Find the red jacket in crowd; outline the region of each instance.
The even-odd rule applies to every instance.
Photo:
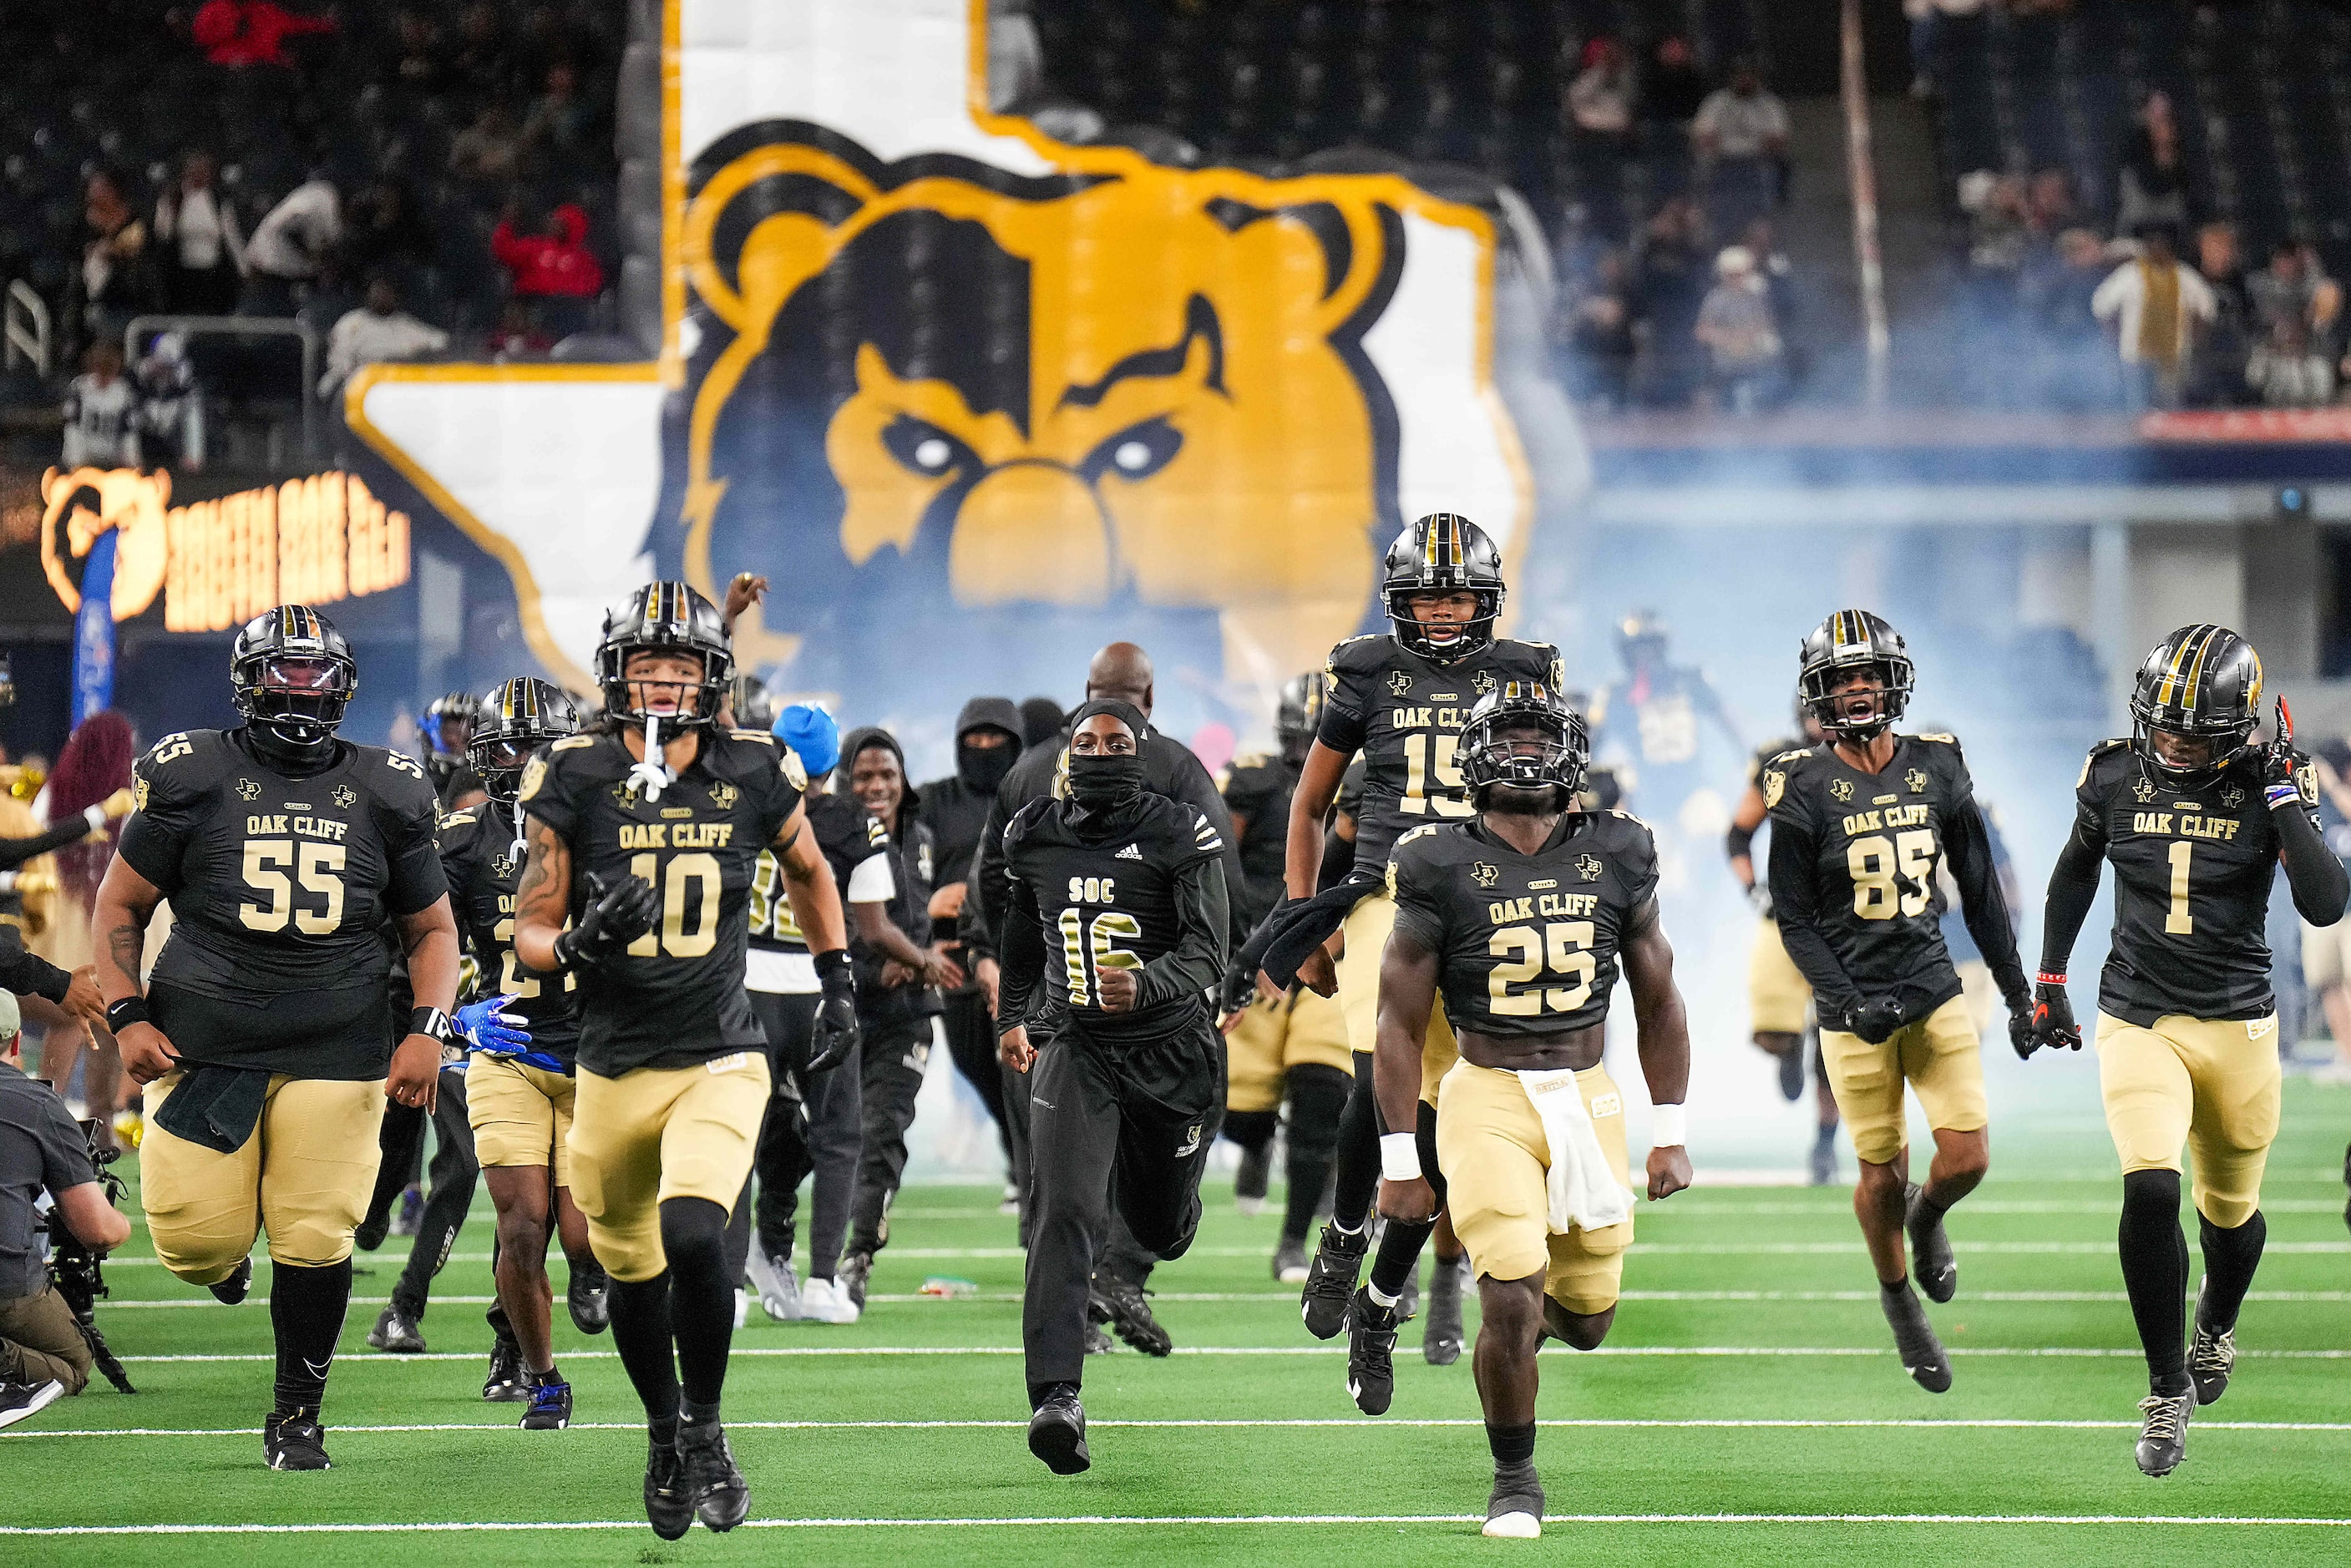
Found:
[[[587,216],[577,204],[567,203],[556,208],[551,217],[559,234],[518,234],[509,221],[502,221],[492,233],[491,248],[494,257],[510,271],[514,294],[523,296],[592,297],[601,293],[603,282],[601,266],[584,243],[588,229]]]
[[[298,16],[266,0],[205,0],[192,20],[192,36],[212,64],[232,67],[256,65],[291,66],[294,62],[282,52],[282,40],[291,36],[335,32],[337,25],[329,18]]]

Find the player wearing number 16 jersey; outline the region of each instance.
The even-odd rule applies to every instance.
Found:
[[[1829,617],[1802,645],[1800,695],[1828,739],[1822,744],[1773,758],[1760,781],[1771,818],[1770,889],[1782,942],[1815,994],[1823,1064],[1860,1163],[1854,1203],[1881,1284],[1881,1303],[1908,1372],[1930,1392],[1949,1389],[1950,1366],[1911,1284],[1903,1238],[1907,1227],[1920,1286],[1938,1303],[1956,1293],[1957,1272],[1942,1215],[1980,1182],[1988,1166],[1987,1110],[1977,1033],[1940,932],[1935,893],[1938,866],[1948,857],[1968,928],[2011,1005],[2012,1044],[2031,1052],[2030,1002],[1986,829],[1959,748],[1951,736],[1895,734],[1913,685],[1913,666],[1900,634],[1874,614],[1848,609]],[[1908,1186],[1905,1085],[1917,1095],[1934,1133],[1936,1152],[1925,1184]]]
[[[2080,1048],[2064,972],[2106,860],[2116,868],[2115,929],[2100,986],[2095,1041],[2105,1114],[2123,1170],[2120,1262],[2151,1378],[2136,1458],[2143,1472],[2160,1477],[2179,1464],[2192,1408],[2220,1398],[2233,1367],[2233,1328],[2265,1243],[2260,1183],[2280,1116],[2280,1063],[2265,929],[2274,870],[2283,859],[2298,912],[2313,925],[2334,925],[2344,913],[2346,877],[2316,826],[2316,774],[2283,722],[2270,743],[2253,744],[2263,675],[2255,651],[2235,632],[2205,623],[2179,629],[2150,651],[2132,695],[2135,736],[2094,749],[2078,780],[2076,822],[2050,879],[2035,1018],[2040,1044]],[[2194,1151],[2194,1193],[2206,1272],[2197,1298],[2193,1345],[2183,1346],[2182,1307],[2189,1265],[2179,1214],[2182,1147]]]

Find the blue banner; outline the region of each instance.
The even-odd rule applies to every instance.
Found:
[[[91,715],[110,707],[115,652],[111,597],[118,535],[110,529],[93,541],[79,587],[82,602],[77,617],[73,673],[73,723],[77,728]]]

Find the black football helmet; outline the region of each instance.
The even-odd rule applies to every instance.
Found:
[[[302,767],[324,762],[332,754],[336,731],[357,688],[357,665],[348,641],[332,622],[306,605],[287,604],[271,609],[246,623],[233,642],[231,672],[235,705],[257,748],[269,759]]]
[[[1466,517],[1451,513],[1434,513],[1416,520],[1395,537],[1385,556],[1381,594],[1396,641],[1410,650],[1437,663],[1450,663],[1490,646],[1506,592],[1499,550],[1484,530]],[[1416,593],[1473,591],[1480,603],[1477,617],[1466,623],[1446,627],[1438,638],[1414,617],[1409,600]]]
[[[467,755],[472,739],[477,730],[484,705],[482,700],[464,691],[454,691],[434,700],[425,709],[419,726],[425,747],[424,764],[436,788],[444,788]]]
[[[1293,767],[1301,764],[1317,732],[1329,691],[1328,673],[1317,670],[1294,677],[1281,687],[1276,715],[1276,732],[1279,747],[1284,761]]]
[[[629,655],[644,650],[687,653],[701,660],[702,673],[693,711],[658,715],[658,734],[663,742],[715,723],[734,670],[731,642],[719,609],[687,584],[674,580],[652,583],[635,591],[626,607],[608,614],[597,654],[597,674],[608,717],[640,726],[652,715],[633,702],[624,673]]]
[[[1473,805],[1485,810],[1491,787],[1499,784],[1528,789],[1557,785],[1562,808],[1572,804],[1582,788],[1590,762],[1590,741],[1586,722],[1556,692],[1539,682],[1510,680],[1481,697],[1473,706],[1460,736],[1455,758]],[[1503,737],[1506,730],[1539,728],[1546,737],[1539,743]]]
[[[1801,645],[1800,701],[1828,737],[1867,742],[1887,729],[1905,713],[1914,685],[1915,670],[1903,637],[1884,619],[1867,611],[1848,608],[1829,616]],[[1879,675],[1878,701],[1865,713],[1839,717],[1838,706],[1865,692],[1857,691],[1833,698],[1832,687],[1855,670],[1874,670]]]
[[[483,700],[465,757],[493,800],[510,805],[517,800],[521,775],[531,756],[544,745],[577,732],[580,723],[575,704],[560,688],[538,678],[517,677],[507,681]]]
[[[762,681],[753,675],[743,673],[734,677],[728,687],[728,700],[734,728],[765,733],[770,732],[775,722],[777,710],[773,697]]]
[[[2262,662],[2252,647],[2235,631],[2207,622],[2176,629],[2149,652],[2137,674],[2131,702],[2135,750],[2171,789],[2192,790],[2210,783],[2247,745],[2259,721],[2263,676]],[[2208,742],[2207,760],[2190,767],[2168,763],[2156,749],[2154,735],[2156,731]]]
[[[1628,671],[1646,664],[1664,663],[1668,634],[1661,617],[1653,609],[1637,609],[1623,617],[1615,629],[1615,639],[1620,657]]]

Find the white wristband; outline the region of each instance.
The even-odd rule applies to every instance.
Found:
[[[1687,1126],[1686,1106],[1681,1104],[1659,1104],[1653,1106],[1651,1146],[1658,1147],[1685,1147],[1687,1142]]]
[[[108,820],[102,805],[93,805],[84,809],[83,816],[91,833],[100,831],[105,828]]]
[[[1380,1147],[1382,1176],[1386,1180],[1404,1182],[1421,1179],[1423,1172],[1418,1153],[1416,1135],[1412,1133],[1390,1133],[1380,1136]]]

